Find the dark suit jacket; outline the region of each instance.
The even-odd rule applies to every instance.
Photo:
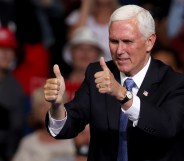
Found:
[[[128,150],[129,161],[168,161],[172,158],[176,161],[175,156],[177,150],[178,161],[183,161],[184,159],[183,152],[178,150],[184,144],[180,145],[177,143],[181,143],[182,136],[182,132],[184,128],[184,76],[175,72],[169,67],[159,61],[151,60],[151,64],[140,88],[137,94],[141,101],[140,115],[138,124],[135,128],[130,120],[129,120],[127,132]],[[89,65],[85,75],[85,79],[80,88],[76,93],[76,95],[73,101],[65,105],[67,112],[67,120],[62,130],[56,137],[57,139],[74,137],[83,130],[86,124],[90,123],[90,133],[91,135],[89,152],[88,161],[116,161],[117,159],[119,135],[119,126],[120,104],[115,98],[107,94],[102,94],[98,92],[94,80],[94,75],[96,72],[102,70],[98,62],[93,64]],[[112,61],[106,63],[117,80],[120,81],[120,75],[118,70]],[[148,96],[144,95],[145,91],[148,92]],[[48,115],[47,117],[47,124],[48,122]]]

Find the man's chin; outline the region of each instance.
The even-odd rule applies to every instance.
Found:
[[[129,71],[129,67],[127,66],[130,66],[126,63],[116,62],[117,67],[119,70],[120,71],[124,73],[130,72]]]

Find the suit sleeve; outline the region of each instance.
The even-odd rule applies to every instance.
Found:
[[[72,138],[78,135],[78,133],[79,133],[84,130],[85,126],[89,123],[90,111],[90,90],[89,92],[90,81],[93,81],[92,75],[90,71],[90,66],[86,69],[85,78],[83,82],[78,90],[75,94],[75,96],[73,100],[65,105],[65,107],[67,111],[67,119],[61,131],[60,132],[55,138],[64,139],[68,138]]]

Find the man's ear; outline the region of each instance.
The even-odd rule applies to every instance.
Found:
[[[147,51],[149,54],[152,49],[155,43],[156,39],[156,34],[151,34],[153,35],[150,35],[146,42],[147,47]]]

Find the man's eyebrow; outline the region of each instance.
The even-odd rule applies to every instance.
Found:
[[[119,39],[113,37],[109,37],[109,40],[115,40],[119,41]]]

